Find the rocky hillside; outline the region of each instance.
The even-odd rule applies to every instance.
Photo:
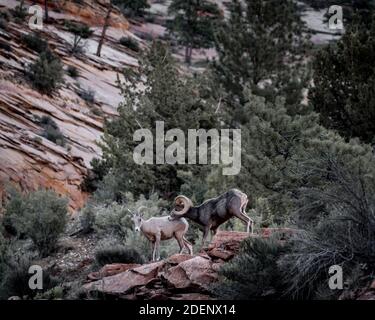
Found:
[[[116,116],[116,109],[121,99],[116,83],[117,75],[127,68],[137,68],[137,58],[139,53],[119,43],[121,37],[130,37],[143,49],[149,41],[164,35],[168,1],[150,1],[151,7],[148,14],[152,19],[129,21],[117,10],[113,10],[101,57],[95,55],[104,21],[107,0],[93,1],[83,0],[81,1],[50,1],[49,21],[40,32],[42,38],[46,40],[54,53],[60,57],[66,70],[70,67],[77,67],[79,76],[74,78],[66,74],[64,84],[54,95],[44,95],[33,89],[25,79],[25,68],[37,59],[37,53],[28,48],[22,40],[23,36],[32,32],[27,24],[28,16],[24,20],[11,19],[5,28],[0,29],[0,199],[4,199],[6,186],[14,183],[23,191],[34,190],[41,186],[54,189],[57,193],[67,196],[70,200],[70,210],[74,211],[82,206],[88,196],[81,188],[81,184],[87,172],[92,158],[100,156],[100,149],[96,144],[102,133],[104,119]],[[77,21],[87,23],[94,32],[93,36],[85,41],[84,52],[77,56],[70,53],[75,36],[66,29],[66,21]],[[66,142],[63,147],[43,137],[43,129],[37,120],[47,115],[56,123]],[[20,2],[13,0],[1,0],[0,11],[2,15],[9,14]],[[196,50],[193,57],[193,62],[202,61],[215,56],[213,49],[200,51]],[[305,20],[313,23],[314,29],[322,18],[322,14],[307,10]],[[44,1],[25,1],[26,9],[33,2],[41,3]],[[175,52],[177,57],[184,52],[176,47]],[[225,9],[225,1],[219,1],[221,8]],[[87,104],[87,93],[92,101]]]
[[[50,23],[44,24],[41,34],[55,53],[59,55],[65,67],[74,66],[78,69],[79,77],[74,79],[66,74],[64,84],[59,91],[51,96],[43,95],[32,89],[24,79],[24,68],[37,58],[36,53],[26,47],[21,40],[21,36],[31,32],[27,24],[14,21],[9,22],[6,30],[0,29],[0,41],[11,46],[0,49],[0,187],[2,193],[7,181],[16,183],[24,190],[32,190],[40,186],[52,188],[60,194],[69,196],[71,209],[81,208],[87,195],[81,191],[80,185],[92,158],[100,155],[100,150],[96,144],[102,132],[104,119],[116,115],[116,109],[121,97],[115,84],[117,75],[126,67],[138,67],[135,53],[120,44],[119,39],[123,36],[130,36],[142,46],[143,40],[132,34],[129,22],[118,12],[112,13],[111,24],[107,32],[107,37],[100,59],[95,54],[103,21],[103,7],[99,2],[84,1],[79,5],[69,1],[60,1],[49,11]],[[64,26],[66,21],[78,21],[88,23],[95,32],[87,41],[84,54],[77,56],[69,54],[74,37]],[[55,121],[67,142],[63,148],[41,136],[41,129],[35,119],[44,116],[49,116]],[[92,90],[95,95],[94,104],[89,106],[79,93]],[[18,1],[1,1],[0,10],[4,12],[15,7]]]

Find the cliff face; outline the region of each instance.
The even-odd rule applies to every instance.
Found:
[[[48,41],[50,48],[61,58],[65,69],[69,66],[76,66],[80,75],[74,79],[66,73],[65,82],[59,90],[51,96],[41,94],[32,88],[25,79],[24,72],[26,66],[37,59],[37,53],[27,48],[21,40],[21,36],[31,32],[26,22],[8,21],[6,29],[0,28],[0,44],[5,44],[0,47],[0,196],[4,199],[4,190],[8,184],[15,184],[23,191],[34,190],[41,186],[54,189],[57,193],[67,196],[70,200],[70,207],[72,211],[82,206],[87,196],[81,189],[80,185],[86,173],[92,158],[100,156],[100,149],[96,144],[102,132],[104,118],[115,116],[117,107],[122,98],[115,84],[118,73],[126,67],[137,67],[137,60],[134,53],[118,43],[121,36],[131,36],[142,45],[142,40],[133,35],[129,30],[129,22],[116,10],[112,13],[111,24],[107,31],[106,39],[100,59],[95,55],[102,28],[105,7],[98,1],[82,1],[81,6],[69,1],[60,1],[48,10],[50,19],[40,32],[42,38]],[[74,36],[64,28],[65,21],[74,21],[86,22],[94,32],[93,36],[86,41],[85,52],[78,56],[71,55],[70,50]],[[66,140],[65,146],[60,146],[41,136],[43,129],[36,120],[47,115],[55,121]],[[91,104],[86,103],[79,94],[83,90],[95,92],[95,102]],[[0,11],[4,12],[15,7],[20,2],[14,1],[0,1]],[[32,3],[25,1],[26,7]]]

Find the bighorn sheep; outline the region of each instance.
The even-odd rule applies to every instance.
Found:
[[[202,242],[202,246],[204,245],[210,229],[212,233],[212,236],[215,235],[219,226],[231,218],[236,217],[246,224],[248,233],[251,224],[251,233],[253,233],[253,220],[247,216],[245,209],[248,202],[248,198],[246,194],[236,189],[232,189],[227,192],[215,198],[207,200],[199,206],[194,207],[192,201],[188,198],[182,195],[177,196],[175,199],[175,208],[172,210],[170,220],[173,220],[177,218],[186,217],[204,227]]]
[[[160,241],[170,239],[174,237],[177,241],[179,245],[181,254],[185,248],[189,249],[188,250],[191,256],[193,252],[192,244],[184,237],[188,229],[189,225],[185,218],[181,218],[177,219],[173,220],[174,221],[169,220],[169,216],[159,217],[153,217],[147,220],[144,220],[140,211],[140,209],[135,213],[131,213],[133,214],[132,219],[135,225],[135,231],[142,231],[146,238],[151,242],[152,246],[152,261],[159,260],[160,258]]]

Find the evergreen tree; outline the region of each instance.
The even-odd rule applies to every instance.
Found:
[[[255,96],[247,91],[246,95],[249,102],[244,107],[245,112],[248,116],[244,118],[241,126],[242,162],[241,173],[236,176],[224,176],[215,167],[207,179],[209,186],[208,196],[213,196],[231,188],[239,188],[247,194],[251,195],[249,207],[254,206],[258,198],[264,198],[267,202],[275,223],[282,224],[291,219],[292,213],[296,208],[300,188],[309,187],[316,188],[329,182],[331,177],[327,175],[317,175],[316,172],[328,170],[325,155],[330,154],[341,157],[351,167],[357,166],[357,159],[369,155],[369,145],[362,146],[355,141],[345,142],[343,138],[319,125],[318,114],[312,112],[305,115],[289,115],[284,98],[277,98],[275,102],[266,101],[263,97]],[[318,215],[320,208],[316,203],[314,214]],[[313,172],[311,168],[317,169]]]
[[[191,63],[192,51],[196,48],[209,48],[213,46],[214,36],[214,31],[221,16],[220,11],[216,4],[205,0],[173,0],[169,8],[169,14],[173,17],[168,24],[168,29],[177,36],[178,42],[185,47],[185,62],[189,64]]]
[[[147,1],[148,0],[111,0],[113,4],[114,5],[118,6],[121,10],[126,16],[141,16],[144,14],[144,10],[150,7]]]
[[[219,30],[215,41],[218,54],[218,61],[214,63],[214,68],[217,72],[218,80],[229,94],[227,100],[232,105],[243,105],[246,100],[243,94],[244,87],[249,83],[254,93],[272,97],[276,95],[287,94],[288,105],[299,104],[302,99],[302,89],[305,85],[305,70],[302,66],[308,42],[303,34],[304,28],[297,5],[291,0],[282,1],[274,0],[267,1],[261,0],[249,0],[243,1],[235,0],[231,3],[229,20],[225,22]]]
[[[218,121],[214,113],[214,106],[200,95],[199,81],[181,75],[167,47],[157,41],[152,46],[150,50],[143,59],[141,59],[139,74],[132,74],[127,76],[128,81],[121,84],[121,89],[125,99],[119,106],[119,117],[106,123],[104,138],[101,144],[103,151],[103,161],[95,162],[95,167],[103,173],[103,166],[109,168],[108,172],[117,182],[117,194],[131,190],[135,195],[144,194],[149,195],[153,190],[165,197],[171,196],[178,192],[183,181],[177,174],[177,170],[190,170],[196,174],[206,169],[200,166],[159,164],[153,165],[140,165],[135,163],[133,159],[134,148],[140,143],[133,141],[133,134],[138,129],[149,129],[155,138],[155,130],[156,121],[164,121],[164,129],[166,133],[169,129],[180,128],[186,135],[188,129],[209,129],[218,127]],[[155,139],[154,140],[154,164],[155,162]],[[169,145],[166,141],[165,148]]]
[[[374,143],[375,127],[375,67],[373,62],[375,58],[375,19],[370,29],[358,22],[352,25],[343,37],[338,43],[329,46],[318,53],[314,63],[314,86],[311,91],[310,96],[313,106],[321,115],[321,121],[324,126],[334,129],[347,138],[356,137],[360,138],[365,142]]]

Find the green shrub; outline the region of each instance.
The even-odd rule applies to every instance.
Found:
[[[64,298],[64,288],[60,286],[56,286],[44,292],[40,293],[37,294],[34,299],[37,300],[41,300],[39,299],[46,300],[60,300]]]
[[[92,36],[93,32],[87,24],[81,23],[76,22],[66,21],[65,25],[68,31],[74,34],[74,37],[71,52],[74,54],[83,52],[84,46],[82,42],[83,39],[87,39]]]
[[[99,266],[103,266],[107,264],[118,263],[134,263],[143,264],[144,260],[141,255],[137,250],[120,245],[110,245],[102,247],[95,252],[95,261]]]
[[[287,293],[296,298],[308,299],[315,298],[321,285],[326,288],[329,277],[328,270],[333,265],[340,265],[345,272],[346,283],[358,281],[352,281],[359,275],[358,268],[363,272],[363,281],[371,279],[375,273],[374,263],[375,259],[375,221],[374,217],[375,199],[375,168],[373,155],[371,151],[368,155],[355,158],[354,163],[341,156],[326,155],[322,156],[322,167],[308,166],[306,172],[317,178],[330,176],[329,182],[319,187],[307,185],[299,190],[297,197],[297,211],[295,220],[299,222],[299,226],[305,230],[296,234],[292,241],[292,254],[286,255],[279,260],[287,287]],[[361,287],[353,285],[352,290]]]
[[[85,234],[92,232],[94,230],[95,220],[95,214],[93,206],[89,203],[81,210],[79,217],[80,225],[81,225],[82,233]]]
[[[6,214],[9,218],[13,227],[17,230],[18,234],[22,234],[31,239],[43,258],[55,250],[57,243],[59,237],[64,230],[67,222],[67,200],[60,197],[52,191],[42,190],[31,193],[25,196],[21,196],[11,199],[6,206]]]
[[[75,78],[77,78],[79,75],[79,73],[78,69],[74,66],[69,65],[67,69],[67,73],[70,77]]]
[[[31,34],[22,35],[21,40],[25,43],[28,48],[38,53],[40,53],[44,52],[48,50],[48,43],[37,34],[35,33]]]
[[[86,103],[90,105],[95,103],[95,92],[91,89],[81,89],[77,91],[77,93]]]
[[[1,17],[0,18],[0,29],[2,29],[6,31],[8,27],[8,21],[5,19]]]
[[[131,50],[138,52],[140,48],[139,49],[139,45],[137,41],[130,37],[121,37],[119,42],[120,42],[121,45],[125,46]]]
[[[101,235],[109,235],[121,240],[125,239],[131,226],[130,214],[124,206],[117,203],[113,203],[110,205],[98,205],[92,210],[95,210],[95,222],[94,229]]]
[[[277,262],[280,256],[284,254],[288,251],[288,247],[282,244],[276,239],[249,238],[243,241],[240,253],[231,261],[223,265],[219,272],[222,278],[219,283],[215,284],[212,288],[212,292],[220,297],[225,299],[246,300],[269,299],[277,299],[281,297],[283,290],[283,286],[281,274]]]
[[[0,221],[0,275],[2,275],[5,271],[6,263],[7,259],[8,243],[3,234],[4,230],[2,223],[1,222],[3,221]],[[1,283],[1,279],[0,277],[0,281]]]
[[[41,53],[38,59],[32,64],[27,69],[26,73],[33,86],[38,90],[43,93],[49,94],[56,90],[63,81],[63,69],[62,64],[59,58],[54,56],[51,52],[47,51]]]
[[[11,12],[14,18],[19,21],[25,21],[25,19],[28,15],[27,9],[25,8],[24,4],[24,0],[21,0],[20,4],[15,7],[15,8],[11,10]]]
[[[113,0],[113,4],[117,5],[120,8],[124,15],[131,17],[138,16],[143,16],[144,14],[145,9],[149,8],[150,7],[147,1],[148,0]]]
[[[43,129],[42,136],[51,141],[61,146],[65,146],[66,141],[64,136],[56,123],[51,117],[47,116],[43,116],[40,121],[40,124]]]
[[[5,270],[2,274],[0,286],[0,298],[5,299],[9,298],[11,296],[15,296],[31,298],[35,297],[37,294],[49,289],[56,285],[57,280],[51,276],[49,272],[43,269],[43,289],[31,289],[29,286],[29,280],[32,274],[28,273],[30,266],[34,265],[33,258],[32,254],[24,254],[20,255],[14,252],[8,255],[8,259]]]

